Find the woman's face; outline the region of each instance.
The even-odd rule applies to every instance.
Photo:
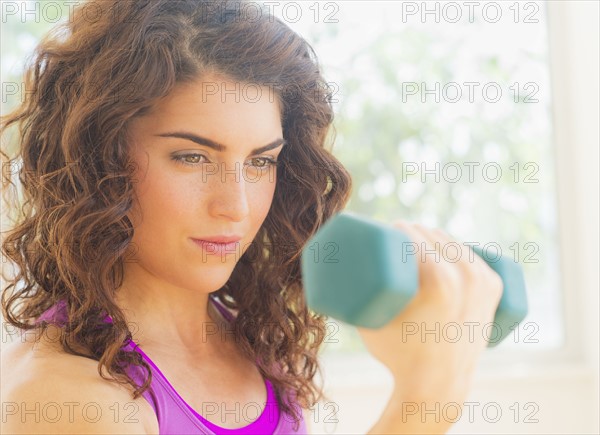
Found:
[[[144,270],[155,278],[178,287],[206,292],[217,290],[227,281],[236,263],[255,237],[270,209],[276,185],[276,166],[269,161],[276,161],[283,145],[279,105],[271,89],[232,81],[221,76],[207,75],[193,83],[181,85],[154,107],[150,114],[133,121],[130,131],[130,153],[136,169],[134,184],[139,204],[129,216],[134,226],[133,251],[126,268],[137,275]],[[204,248],[192,240],[221,236],[238,235],[242,238],[235,246],[220,253],[215,245]],[[255,151],[268,146],[269,150]]]

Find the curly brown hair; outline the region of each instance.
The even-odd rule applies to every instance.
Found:
[[[301,413],[283,399],[282,391],[293,391],[301,407],[310,408],[325,395],[315,384],[314,375],[321,370],[316,356],[325,336],[326,317],[311,311],[305,303],[299,257],[306,242],[326,220],[345,206],[352,186],[350,175],[330,151],[335,135],[330,89],[322,76],[316,54],[310,44],[262,7],[262,12],[249,14],[246,1],[151,0],[95,2],[95,20],[90,23],[89,1],[76,6],[70,20],[53,28],[40,42],[27,65],[24,77],[26,89],[33,89],[13,112],[1,118],[2,135],[12,123],[18,126],[17,145],[13,158],[3,151],[4,167],[16,170],[3,171],[3,185],[15,186],[11,172],[19,175],[23,199],[12,205],[19,214],[2,242],[2,253],[18,267],[18,272],[4,278],[8,284],[2,291],[3,318],[18,329],[44,331],[48,324],[34,320],[60,300],[66,301],[68,321],[61,330],[60,343],[66,352],[98,360],[98,371],[104,379],[133,385],[135,399],[151,384],[150,366],[137,354],[120,348],[131,333],[113,294],[120,287],[134,229],[126,215],[134,201],[131,166],[128,157],[127,131],[132,120],[148,112],[154,103],[171,92],[177,84],[191,82],[207,71],[217,71],[237,80],[273,86],[282,106],[282,126],[287,145],[281,152],[276,188],[271,209],[249,250],[242,255],[227,283],[213,293],[230,309],[239,310],[233,326],[242,351],[259,364],[260,372],[274,384],[281,409],[299,421]],[[139,387],[122,368],[130,363],[146,368],[147,381]],[[107,312],[114,322],[102,321]]]

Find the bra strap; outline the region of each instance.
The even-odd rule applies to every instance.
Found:
[[[232,313],[228,310],[218,301],[216,297],[210,297],[221,314],[230,322],[234,320],[235,318]]]

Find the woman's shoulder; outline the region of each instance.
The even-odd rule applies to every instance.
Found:
[[[142,396],[134,400],[132,396],[133,388],[103,379],[98,372],[98,362],[92,359],[66,353],[58,341],[55,327],[51,325],[43,334],[25,333],[8,344],[4,344],[1,356],[2,374],[2,402],[6,411],[2,424],[2,433],[119,433],[132,434],[158,433],[158,425],[152,407]]]

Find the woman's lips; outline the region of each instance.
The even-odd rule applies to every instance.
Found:
[[[199,240],[216,243],[229,243],[239,241],[242,237],[238,235],[220,235],[216,236],[192,237],[192,239]]]
[[[237,248],[239,241],[235,241],[227,243],[220,243],[192,238],[191,240],[199,246],[208,254],[220,255],[227,254],[232,254],[237,252]]]

